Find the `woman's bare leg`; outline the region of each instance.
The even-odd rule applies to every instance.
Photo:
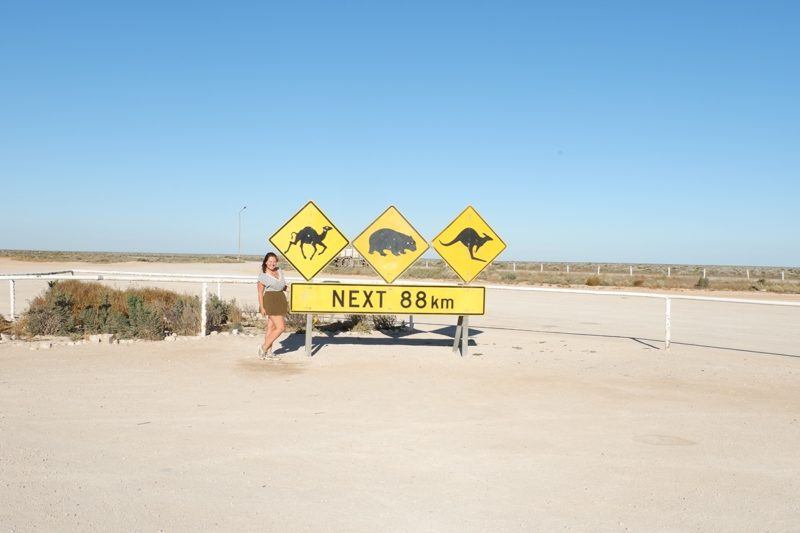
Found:
[[[283,316],[273,315],[275,316],[269,316],[269,320],[273,322],[273,328],[267,335],[265,339],[265,345],[267,350],[272,349],[272,345],[277,338],[285,331],[285,321]]]
[[[263,347],[265,352],[267,351],[271,344],[269,340],[271,334],[275,327],[271,316],[267,316],[267,322],[265,330],[265,335]]]

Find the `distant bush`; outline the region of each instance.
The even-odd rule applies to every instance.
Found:
[[[710,284],[709,280],[707,277],[703,277],[701,276],[695,285],[695,288],[704,289],[709,288]]]
[[[644,286],[645,280],[643,277],[639,277],[639,278],[634,279],[632,285],[635,287],[640,287]]]
[[[100,284],[69,280],[58,282],[51,282],[44,294],[36,297],[23,317],[26,331],[28,335],[49,335],[76,336],[100,333],[113,333],[119,337],[126,338],[159,339],[170,333],[185,335],[196,335],[200,327],[200,299],[196,296],[181,295],[172,291],[151,288],[119,290],[106,287]],[[238,322],[241,313],[234,302],[224,302],[212,295],[209,299],[207,322],[209,329],[218,329],[232,322]]]
[[[12,322],[11,322],[4,317],[5,316],[0,315],[0,333],[6,333],[11,331],[12,327]]]
[[[598,276],[590,276],[590,277],[586,279],[585,284],[588,286],[598,286],[602,284],[601,278]]]
[[[304,332],[306,327],[306,314],[300,314],[288,313],[285,319],[285,322],[287,329],[297,332]]]
[[[394,315],[372,315],[372,321],[374,329],[379,330],[391,330],[397,328],[397,317]]]
[[[501,280],[506,281],[513,281],[517,279],[517,277],[516,273],[512,272],[505,272],[501,274]]]
[[[229,324],[240,325],[241,315],[241,311],[236,304],[235,300],[228,302],[219,299],[216,295],[211,294],[207,306],[207,326],[209,331],[220,330],[224,325]]]

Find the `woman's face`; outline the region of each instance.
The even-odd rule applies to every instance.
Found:
[[[277,259],[274,257],[269,257],[267,261],[266,265],[269,270],[275,270],[277,266]]]

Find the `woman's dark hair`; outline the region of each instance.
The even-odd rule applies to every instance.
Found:
[[[265,273],[266,271],[267,265],[267,261],[272,257],[276,259],[277,262],[278,258],[276,254],[272,252],[268,252],[264,257],[263,261],[262,262],[262,272]]]

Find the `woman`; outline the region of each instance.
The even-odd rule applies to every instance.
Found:
[[[260,311],[263,316],[267,316],[267,323],[264,344],[259,347],[258,353],[261,358],[272,354],[272,343],[285,331],[285,316],[288,310],[286,297],[284,293],[288,288],[282,272],[277,266],[278,260],[276,254],[269,252],[265,256],[262,262],[262,272],[258,277],[257,285]]]

